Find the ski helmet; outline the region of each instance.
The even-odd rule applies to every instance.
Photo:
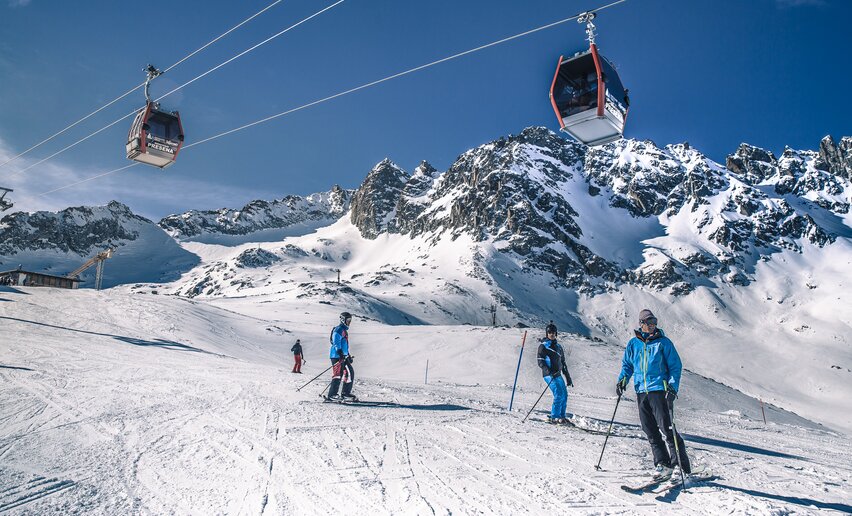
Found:
[[[551,320],[549,324],[546,327],[545,331],[546,335],[552,334],[556,335],[557,333],[557,328],[553,321]]]
[[[346,324],[346,321],[352,319],[352,315],[348,312],[342,312],[340,315],[340,323],[342,324]]]

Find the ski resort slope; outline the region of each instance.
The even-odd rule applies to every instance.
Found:
[[[336,320],[336,309],[326,305],[291,305],[286,318],[263,320],[203,302],[169,296],[134,293],[127,287],[100,291],[2,287],[0,294],[0,379],[0,512],[27,514],[315,514],[344,511],[350,514],[535,514],[548,512],[576,514],[803,514],[852,511],[852,438],[767,405],[765,426],[756,400],[695,374],[685,373],[676,419],[696,466],[709,468],[719,479],[661,497],[625,493],[619,486],[637,483],[652,465],[631,394],[622,399],[600,471],[594,470],[616,399],[611,392],[622,349],[592,340],[563,337],[575,386],[570,390],[568,407],[580,429],[541,423],[551,400],[547,393],[528,422],[521,421],[545,386],[535,365],[536,331],[528,333],[512,412],[507,411],[523,330],[466,326],[389,326],[356,318],[350,331],[357,381],[355,391],[363,399],[389,403],[366,406],[323,404],[318,396],[329,375],[297,392],[297,388],[327,367],[327,333]],[[289,348],[297,337],[305,344],[307,363],[303,375],[292,374]]]
[[[580,308],[596,334],[612,339],[612,328],[625,328],[635,325],[636,315],[613,307],[650,307],[660,319],[660,324],[672,336],[684,361],[693,371],[718,380],[747,394],[782,406],[802,416],[847,433],[852,432],[852,411],[848,410],[852,375],[852,351],[849,334],[852,323],[848,309],[852,304],[846,273],[852,263],[852,245],[846,240],[841,240],[819,253],[808,247],[800,253],[785,252],[756,266],[755,281],[747,287],[699,288],[689,296],[675,297],[663,293],[626,286],[616,292],[583,299]]]

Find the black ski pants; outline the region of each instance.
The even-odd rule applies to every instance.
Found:
[[[677,466],[676,452],[669,408],[664,391],[653,391],[646,393],[637,393],[637,397],[641,427],[645,433],[651,445],[655,466],[661,464],[668,467]],[[685,448],[684,442],[680,435],[676,435],[679,452],[684,473],[690,473],[691,469]],[[662,440],[665,435],[665,444]]]

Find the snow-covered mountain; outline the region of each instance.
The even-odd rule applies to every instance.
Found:
[[[125,205],[114,201],[102,207],[73,207],[58,212],[12,213],[0,219],[0,270],[14,269],[20,266],[27,270],[58,275],[66,275],[109,246],[113,246],[116,250],[112,258],[105,263],[102,285],[108,287],[123,283],[172,281],[199,263],[198,257],[185,250],[150,220],[135,214]],[[93,287],[95,270],[91,268],[80,276],[82,287]]]
[[[771,152],[743,144],[720,165],[686,143],[660,147],[649,141],[623,140],[593,150],[564,139],[543,128],[531,128],[465,152],[443,173],[424,161],[411,174],[387,159],[377,164],[354,192],[337,188],[322,194],[251,203],[242,209],[172,215],[159,222],[202,262],[169,286],[139,286],[136,291],[160,290],[230,308],[236,299],[252,299],[252,314],[273,318],[309,304],[345,309],[387,324],[480,324],[537,325],[552,318],[562,329],[615,342],[623,341],[640,307],[656,311],[692,370],[836,427],[852,428],[849,415],[829,421],[844,402],[852,361],[848,337],[852,319],[852,300],[847,292],[852,258],[852,220],[849,213],[852,138],[824,139],[816,151],[786,149],[778,159]],[[746,353],[761,357],[761,363],[787,379],[779,386],[776,376],[747,366]],[[50,244],[49,232],[38,237]]]
[[[623,284],[641,285],[680,296],[701,286],[728,284],[747,285],[752,279],[756,263],[786,249],[799,253],[804,245],[821,248],[850,233],[850,137],[837,144],[827,137],[820,145],[820,152],[786,150],[779,160],[767,151],[744,144],[728,158],[726,167],[714,162],[686,144],[658,147],[651,142],[625,140],[592,150],[561,138],[543,128],[530,128],[519,134],[467,151],[443,174],[424,161],[411,175],[387,159],[376,165],[352,196],[349,220],[366,241],[401,235],[412,241],[423,239],[428,247],[465,236],[479,248],[468,255],[475,270],[485,271],[497,261],[508,261],[525,273],[546,274],[550,286],[588,293],[611,291]],[[275,220],[276,228],[293,227],[292,219],[271,216],[276,207],[258,202],[239,212],[221,210],[213,222],[196,212],[168,217],[159,224],[184,237],[198,234],[217,235],[245,234],[269,227],[263,224],[230,224],[248,211],[259,221]],[[347,204],[336,203],[326,219],[338,218]],[[501,260],[494,260],[488,249],[502,253]],[[514,305],[508,298],[501,303],[510,312]],[[313,248],[305,254],[323,255]],[[327,249],[334,245],[327,241],[321,246]]]
[[[352,192],[335,185],[330,191],[311,195],[304,197],[290,195],[278,200],[270,201],[257,200],[249,203],[240,209],[223,208],[215,211],[192,211],[163,218],[158,224],[171,235],[179,240],[234,244],[246,241],[276,241],[291,236],[309,233],[315,229],[330,224],[342,216],[349,210],[349,203]]]

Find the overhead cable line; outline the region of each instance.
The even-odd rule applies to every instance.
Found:
[[[85,183],[115,173],[131,168],[140,164],[140,162],[134,162],[134,163],[103,173],[66,185],[46,192],[44,192],[38,195],[40,197],[48,195],[52,193]]]
[[[0,168],[14,161],[55,138],[115,103],[124,98],[145,85],[145,81],[127,91],[111,101],[45,139],[13,157],[0,164]],[[184,62],[234,31],[284,0],[276,0],[269,5],[202,46],[179,60],[164,70],[163,73],[173,69]]]
[[[374,81],[347,90],[259,120],[244,125],[184,146],[184,150],[192,147],[253,126],[320,104],[379,84],[397,78],[473,53],[559,25],[577,19],[583,13],[508,37],[462,52],[412,68],[408,70]],[[619,0],[596,9],[592,12],[599,11],[627,1],[628,0]]]
[[[326,7],[262,41],[197,76],[155,99],[155,103],[176,92],[199,79],[209,74],[227,64],[278,37],[323,13],[344,2],[346,0],[339,0],[335,3]],[[139,110],[135,110],[69,145],[45,158],[15,173],[10,177],[15,177],[41,164],[66,151],[111,127],[135,115]]]
[[[210,141],[266,122],[343,96],[400,77],[482,50],[516,39],[575,20],[586,12],[554,22],[508,37],[422,65],[338,93],[238,127],[206,138],[183,147],[183,151],[193,147]],[[104,173],[40,194],[38,196],[44,196],[61,190],[124,170],[139,163],[123,167]],[[618,0],[611,3],[587,12],[597,12],[622,3],[628,0]]]

